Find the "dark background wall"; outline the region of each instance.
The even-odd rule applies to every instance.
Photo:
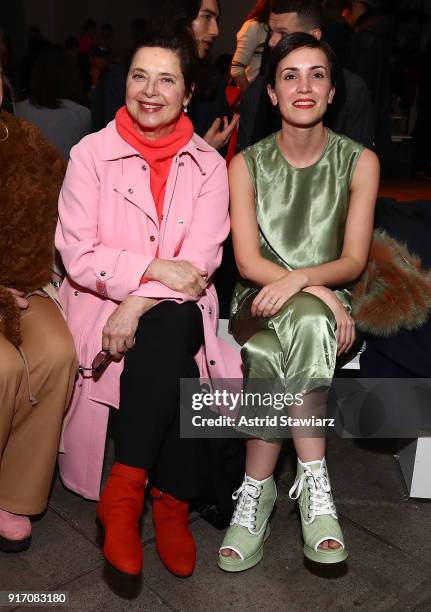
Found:
[[[129,46],[129,25],[136,17],[145,17],[151,2],[155,0],[1,0],[0,24],[12,38],[14,55],[20,56],[25,48],[26,29],[35,24],[41,29],[43,35],[51,41],[61,43],[67,36],[78,35],[83,21],[90,17],[96,20],[99,26],[106,21],[111,22],[115,30],[114,51],[118,53]],[[235,35],[255,0],[221,0],[220,36],[214,48],[214,55],[224,52],[233,52],[235,45]],[[393,0],[405,6],[416,7],[422,6],[431,17],[431,0]],[[428,40],[431,33],[431,18],[423,30],[424,40]]]
[[[12,0],[8,2],[2,0],[0,12],[0,24],[12,38],[14,53],[20,57],[25,47],[25,32],[31,26],[35,25],[39,27],[43,35],[53,42],[62,43],[67,36],[79,34],[81,25],[85,19],[92,18],[96,20],[99,26],[104,22],[108,21],[112,24],[115,32],[114,47],[116,53],[129,46],[129,25],[136,17],[146,17],[147,8],[150,4],[149,0]],[[235,35],[247,13],[254,4],[254,0],[221,0],[222,10],[220,22],[221,33],[214,50],[215,54],[226,52],[233,52],[235,43]]]

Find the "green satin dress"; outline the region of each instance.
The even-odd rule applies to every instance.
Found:
[[[342,251],[349,200],[350,186],[357,161],[364,147],[346,137],[328,130],[326,146],[319,160],[307,168],[296,168],[290,165],[278,147],[278,134],[273,134],[242,152],[255,189],[256,212],[259,229],[261,255],[288,270],[319,265],[339,258]],[[337,360],[336,324],[334,314],[322,301],[313,295],[302,292],[292,297],[276,316],[258,319],[251,317],[250,308],[259,288],[242,279],[236,284],[231,307],[231,329],[235,338],[242,346],[241,354],[244,367],[246,390],[252,390],[252,381],[260,381],[259,391],[264,388],[263,381],[274,390],[295,393],[306,393],[330,385]],[[237,430],[268,441],[287,435],[285,429],[263,424],[248,424],[256,418],[275,413],[262,405],[242,407],[237,418]],[[351,311],[350,292],[347,287],[338,287],[335,292],[346,308]],[[238,425],[241,416],[246,416],[249,423]]]

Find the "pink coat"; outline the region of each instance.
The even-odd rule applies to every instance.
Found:
[[[141,277],[159,249],[159,258],[186,260],[212,275],[221,262],[223,242],[229,231],[228,206],[228,187],[225,160],[196,134],[173,160],[167,184],[162,220],[160,228],[150,188],[149,166],[119,135],[113,121],[104,130],[86,137],[73,148],[59,201],[59,220],[56,233],[56,244],[68,274],[60,290],[60,296],[76,346],[80,365],[90,367],[94,357],[101,348],[102,330],[108,318],[120,302],[130,294],[180,302],[194,299],[189,296],[176,292],[154,280],[140,286]],[[109,408],[119,406],[119,380],[123,364],[111,363],[98,382],[79,376],[64,429],[60,459],[61,476],[65,485],[87,498],[98,499],[99,493]],[[196,357],[201,376],[215,378],[238,378],[242,377],[240,356],[236,351],[217,338],[218,304],[214,287],[211,283],[198,302],[202,310],[205,344]]]

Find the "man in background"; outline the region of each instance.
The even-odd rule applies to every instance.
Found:
[[[365,83],[359,76],[345,69],[339,68],[337,76],[337,84],[335,97],[324,118],[325,125],[334,131],[347,136],[369,148],[374,148],[374,128],[372,104],[369,92]],[[278,111],[271,105],[266,87],[265,62],[264,60],[261,73],[245,93],[241,106],[237,151],[240,151],[281,128],[281,121]],[[322,31],[324,19],[320,0],[274,0],[269,18],[268,52],[285,36],[292,33],[301,32],[309,33],[318,39],[322,38]]]

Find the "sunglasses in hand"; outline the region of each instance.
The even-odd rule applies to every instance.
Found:
[[[96,382],[101,376],[106,368],[112,360],[111,354],[108,351],[102,350],[94,357],[91,368],[87,368],[79,365],[79,373],[83,376],[87,377],[92,377]],[[85,375],[85,372],[90,372],[90,375]]]

